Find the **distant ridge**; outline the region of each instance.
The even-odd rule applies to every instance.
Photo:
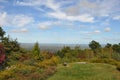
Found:
[[[74,48],[76,46],[80,46],[81,48],[82,49],[89,48],[88,45],[89,44],[66,44],[52,43],[41,43],[39,44],[41,51],[48,51],[55,52],[61,49],[65,46],[70,46],[68,47]],[[20,43],[20,46],[23,48],[30,50],[33,48],[34,44],[35,43]]]

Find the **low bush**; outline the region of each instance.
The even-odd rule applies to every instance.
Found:
[[[51,59],[47,59],[41,62],[35,64],[38,65],[39,67],[46,68],[49,66],[56,66],[59,62],[59,57],[55,56],[54,55]]]
[[[117,68],[116,66],[117,70],[119,70],[120,72],[120,61],[118,64],[117,62]]]
[[[113,65],[117,65],[117,61],[112,59],[100,59],[97,58],[93,59],[89,62],[96,63],[105,63]]]
[[[14,73],[15,66],[11,66],[11,67],[8,68],[8,66],[5,70],[1,71],[0,72],[0,80],[7,80],[8,78],[12,78]]]

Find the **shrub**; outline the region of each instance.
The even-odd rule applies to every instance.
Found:
[[[51,56],[53,57],[50,59],[54,64],[55,65],[57,65],[58,64],[60,60],[59,57],[55,56]]]
[[[13,76],[14,72],[15,66],[11,66],[11,67],[8,68],[8,67],[3,71],[0,72],[0,80],[7,80],[9,78],[13,77],[14,75]]]
[[[56,68],[52,66],[50,66],[45,69],[44,70],[42,73],[36,72],[30,74],[29,76],[29,80],[44,80],[55,73],[56,72]]]
[[[47,68],[49,66],[56,66],[59,62],[59,57],[55,56],[54,55],[51,59],[47,59],[41,62],[35,64],[40,67]]]
[[[27,80],[44,80],[44,76],[43,75],[38,73],[39,72],[35,72],[29,75],[29,79]]]
[[[116,61],[112,59],[100,59],[94,58],[96,59],[93,59],[89,62],[96,63],[107,63],[113,65],[117,65],[117,61]]]
[[[47,68],[46,67],[44,74],[44,75],[48,76],[52,75],[56,72],[56,68],[52,66],[51,66]]]
[[[112,56],[112,58],[118,61],[120,61],[120,54],[118,53],[113,53]]]
[[[16,65],[16,67],[15,72],[23,74],[23,75],[28,74],[29,74],[35,71],[36,68],[33,66],[21,64],[20,63]]]
[[[120,62],[118,63],[117,64],[117,70],[119,70],[120,72]]]

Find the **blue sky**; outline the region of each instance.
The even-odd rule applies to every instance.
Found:
[[[40,43],[58,43],[83,44],[88,44],[91,40],[95,40],[98,41],[103,44],[104,43],[120,43],[120,0],[0,0],[0,24],[6,32],[8,36],[8,34],[13,38],[17,38],[19,42],[26,43],[32,43],[37,41]]]

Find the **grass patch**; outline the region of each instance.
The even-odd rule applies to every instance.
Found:
[[[117,71],[115,66],[107,64],[95,63],[80,64],[78,63],[72,63],[67,67],[65,67],[61,65],[58,66],[56,74],[55,74],[48,79],[49,80],[120,80],[120,72]]]

